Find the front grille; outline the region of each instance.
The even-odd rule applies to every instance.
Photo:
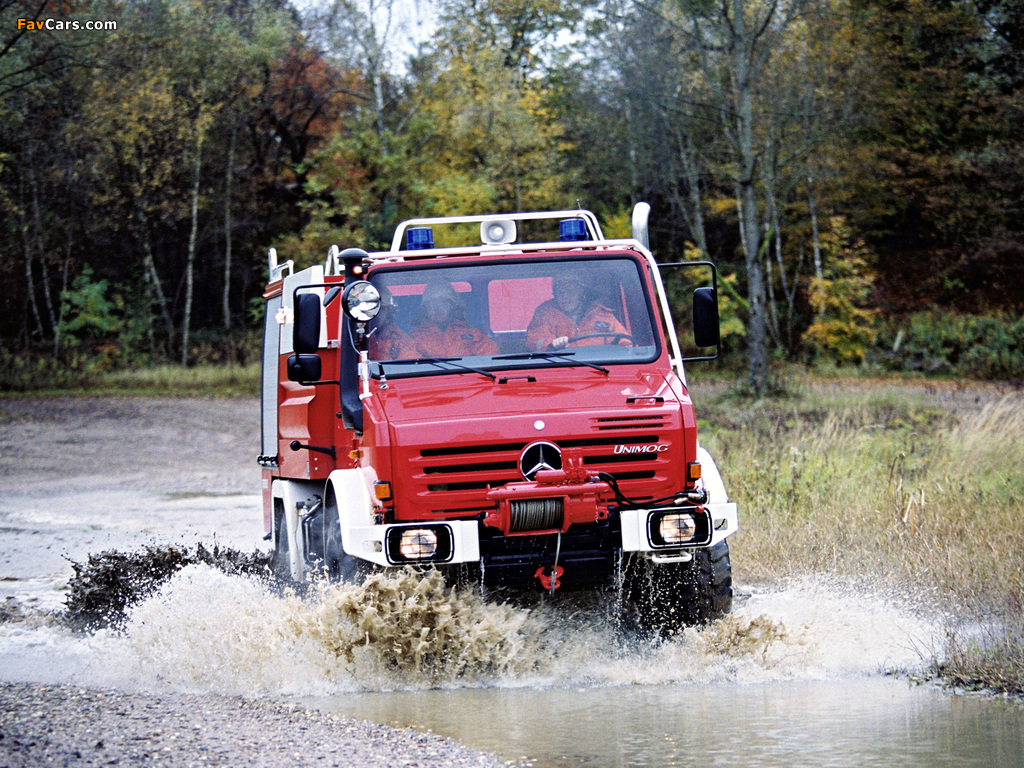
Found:
[[[485,497],[487,491],[523,481],[518,466],[521,452],[536,436],[521,442],[500,442],[451,446],[435,444],[407,453],[406,490],[402,495],[409,500],[400,513],[403,519],[428,519],[432,517],[456,517],[489,507]],[[589,431],[564,437],[548,434],[543,436],[563,449],[577,449],[587,471],[609,473],[620,483],[622,492],[631,498],[662,497],[675,489],[679,473],[672,470],[678,447],[665,452],[615,453],[618,445],[637,446],[676,443],[666,435],[675,435],[680,426],[675,414],[662,414],[596,416],[589,419]],[[519,508],[512,530],[519,532],[561,527],[562,514],[549,499]]]
[[[598,417],[591,420],[597,430],[601,431],[634,429],[638,427],[647,428],[661,428],[665,426],[666,418],[664,414],[656,414],[652,415],[632,416]]]
[[[411,459],[409,476],[417,510],[410,515],[410,519],[438,516],[450,517],[462,509],[494,507],[485,500],[486,490],[502,487],[509,483],[522,480],[518,467],[519,456],[527,443],[503,443],[497,444],[449,446],[436,446],[419,450]]]
[[[550,529],[561,528],[564,516],[564,499],[560,497],[548,498],[517,500],[510,501],[510,532],[532,531]]]

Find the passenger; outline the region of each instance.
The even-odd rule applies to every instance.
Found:
[[[468,324],[464,318],[464,306],[448,281],[438,280],[427,284],[423,295],[420,321],[411,334],[411,341],[421,357],[446,357],[497,354],[498,345],[482,331]]]
[[[596,301],[586,302],[586,289],[582,274],[564,270],[555,276],[552,283],[553,298],[539,305],[528,327],[526,342],[531,351],[559,350],[567,346],[583,346],[607,344],[631,344],[626,329],[615,316],[612,310]],[[608,335],[573,340],[578,336],[603,333]]]
[[[373,360],[393,360],[419,357],[409,335],[401,329],[397,322],[397,312],[395,302],[391,291],[386,287],[381,287],[381,308],[373,322],[373,326],[368,341],[369,358]]]

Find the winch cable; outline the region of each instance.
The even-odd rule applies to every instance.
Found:
[[[560,530],[556,532],[556,545],[554,562],[551,568],[551,576],[549,590],[549,594],[553,597],[558,586],[558,563],[560,556],[561,532]]]

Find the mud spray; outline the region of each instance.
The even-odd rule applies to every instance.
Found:
[[[629,685],[675,682],[751,682],[860,676],[922,667],[938,635],[937,626],[890,601],[845,585],[812,579],[766,590],[741,589],[733,614],[704,628],[688,630],[665,641],[641,637],[621,626],[615,593],[577,601],[566,595],[524,606],[484,599],[476,589],[448,587],[439,573],[406,571],[375,574],[359,587],[316,581],[301,596],[275,582],[256,560],[244,557],[174,558],[150,551],[128,569],[114,557],[120,574],[107,627],[97,628],[95,599],[91,604],[92,629],[73,631],[58,622],[10,621],[0,635],[0,644],[11,659],[45,653],[47,667],[57,679],[141,687],[165,685],[185,690],[247,695],[324,696],[358,692],[474,687],[498,688]],[[124,594],[126,580],[141,590],[134,602]],[[84,578],[94,594],[106,577]]]

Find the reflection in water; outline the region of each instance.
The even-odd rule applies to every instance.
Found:
[[[308,702],[324,710],[398,726],[410,726],[459,739],[469,746],[533,766],[599,766],[613,768],[632,766],[802,766],[931,768],[939,766],[1019,766],[1024,764],[1024,708],[979,697],[953,696],[931,687],[914,687],[903,681],[873,676],[815,681],[795,680],[750,684],[723,683],[659,685],[585,689],[468,690],[356,695]]]

